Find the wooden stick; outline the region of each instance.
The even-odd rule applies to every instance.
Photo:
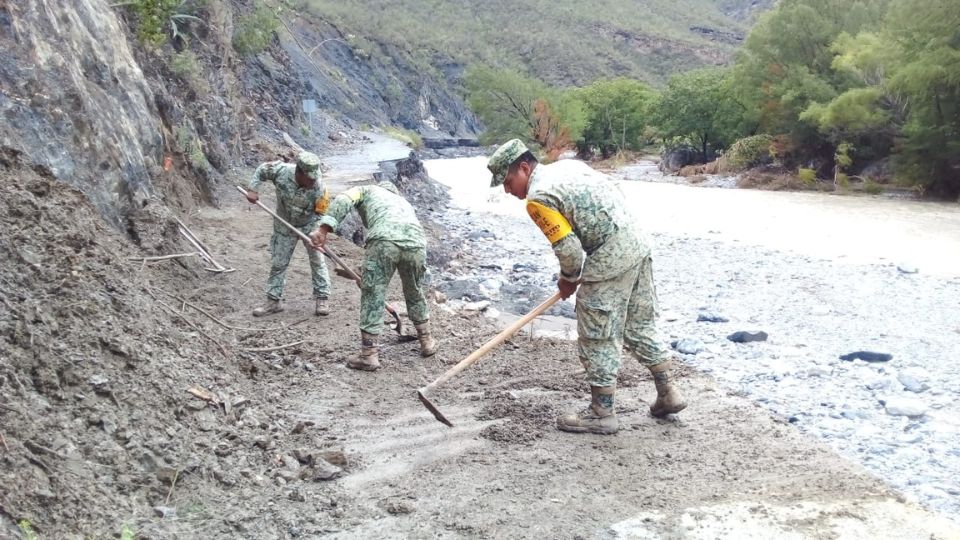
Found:
[[[273,347],[261,348],[245,348],[240,350],[247,352],[270,352],[284,349],[296,346],[305,343],[305,340],[300,340],[295,342],[283,345]]]
[[[164,505],[168,505],[176,484],[180,471],[176,469],[174,476],[172,480],[170,489],[166,498]]]
[[[194,239],[201,248],[204,251],[208,254],[211,254],[209,249],[205,246],[198,236],[190,229],[178,218],[175,216],[173,216],[178,225],[193,239]]]
[[[166,255],[162,256],[142,257],[128,257],[128,260],[133,260],[137,261],[141,260],[146,261],[156,261],[172,259],[184,257],[188,257],[198,255],[198,252],[188,252],[186,253],[182,253]]]
[[[219,403],[216,397],[210,392],[198,386],[194,385],[187,389],[187,392],[196,397],[203,400],[213,403]]]
[[[173,314],[178,316],[192,328],[194,329],[209,340],[216,344],[224,356],[229,356],[228,352],[220,342],[212,337],[183,315],[161,300],[159,299],[147,290],[148,294],[157,302],[162,306],[169,310]]]
[[[210,264],[214,265],[214,268],[219,270],[223,268],[213,259],[211,255],[204,250],[197,241],[190,236],[183,228],[180,228],[179,231],[182,236],[192,245],[197,249],[201,257]]]
[[[222,327],[227,329],[243,331],[276,331],[283,330],[285,327],[265,328],[242,327],[230,325],[224,322],[198,306],[182,298],[164,290],[160,289],[160,291],[177,300],[181,301],[184,305],[192,308],[198,311]]]
[[[434,389],[470,366],[486,354],[492,349],[505,341],[524,326],[547,310],[560,299],[560,293],[557,292],[530,312],[489,340],[479,348],[448,370],[421,391],[425,394]]]
[[[10,451],[5,439],[5,438],[2,432],[0,432],[0,442],[3,446],[6,452],[9,453]]]

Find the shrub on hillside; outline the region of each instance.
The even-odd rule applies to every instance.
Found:
[[[233,46],[238,53],[244,56],[255,55],[267,48],[273,39],[273,34],[279,26],[279,21],[271,8],[266,5],[258,3],[253,12],[239,19],[233,38]]]
[[[772,160],[770,147],[773,142],[773,137],[767,134],[759,134],[740,139],[733,144],[725,156],[725,160],[728,167],[732,170],[741,170],[768,163]]]

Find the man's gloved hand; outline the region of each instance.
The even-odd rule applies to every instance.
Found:
[[[250,190],[246,190],[246,197],[249,203],[254,204],[259,200],[258,192]]]
[[[578,280],[574,282],[568,281],[559,277],[558,282],[558,286],[561,296],[561,298],[565,300],[575,293],[581,281],[582,280]]]

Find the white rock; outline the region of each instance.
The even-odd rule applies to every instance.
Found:
[[[919,272],[918,268],[914,266],[907,263],[902,263],[897,265],[897,269],[902,273],[907,274],[914,274]]]
[[[684,354],[690,354],[695,355],[701,352],[706,348],[703,342],[695,338],[685,338],[680,340],[679,340],[676,346],[676,350]]]
[[[900,397],[892,397],[887,400],[885,406],[887,414],[894,416],[898,416],[917,417],[922,416],[927,412],[928,408],[927,404],[920,400],[912,398]]]
[[[501,313],[498,309],[492,307],[488,307],[487,309],[483,311],[483,315],[488,318],[496,319],[500,317]]]
[[[491,302],[487,300],[475,302],[468,302],[463,305],[462,309],[465,311],[484,311],[490,306]]]

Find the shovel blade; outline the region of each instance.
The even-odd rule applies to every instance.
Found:
[[[453,424],[441,413],[437,407],[433,405],[425,395],[425,389],[419,389],[417,392],[419,399],[424,406],[432,413],[435,419],[453,429]]]

